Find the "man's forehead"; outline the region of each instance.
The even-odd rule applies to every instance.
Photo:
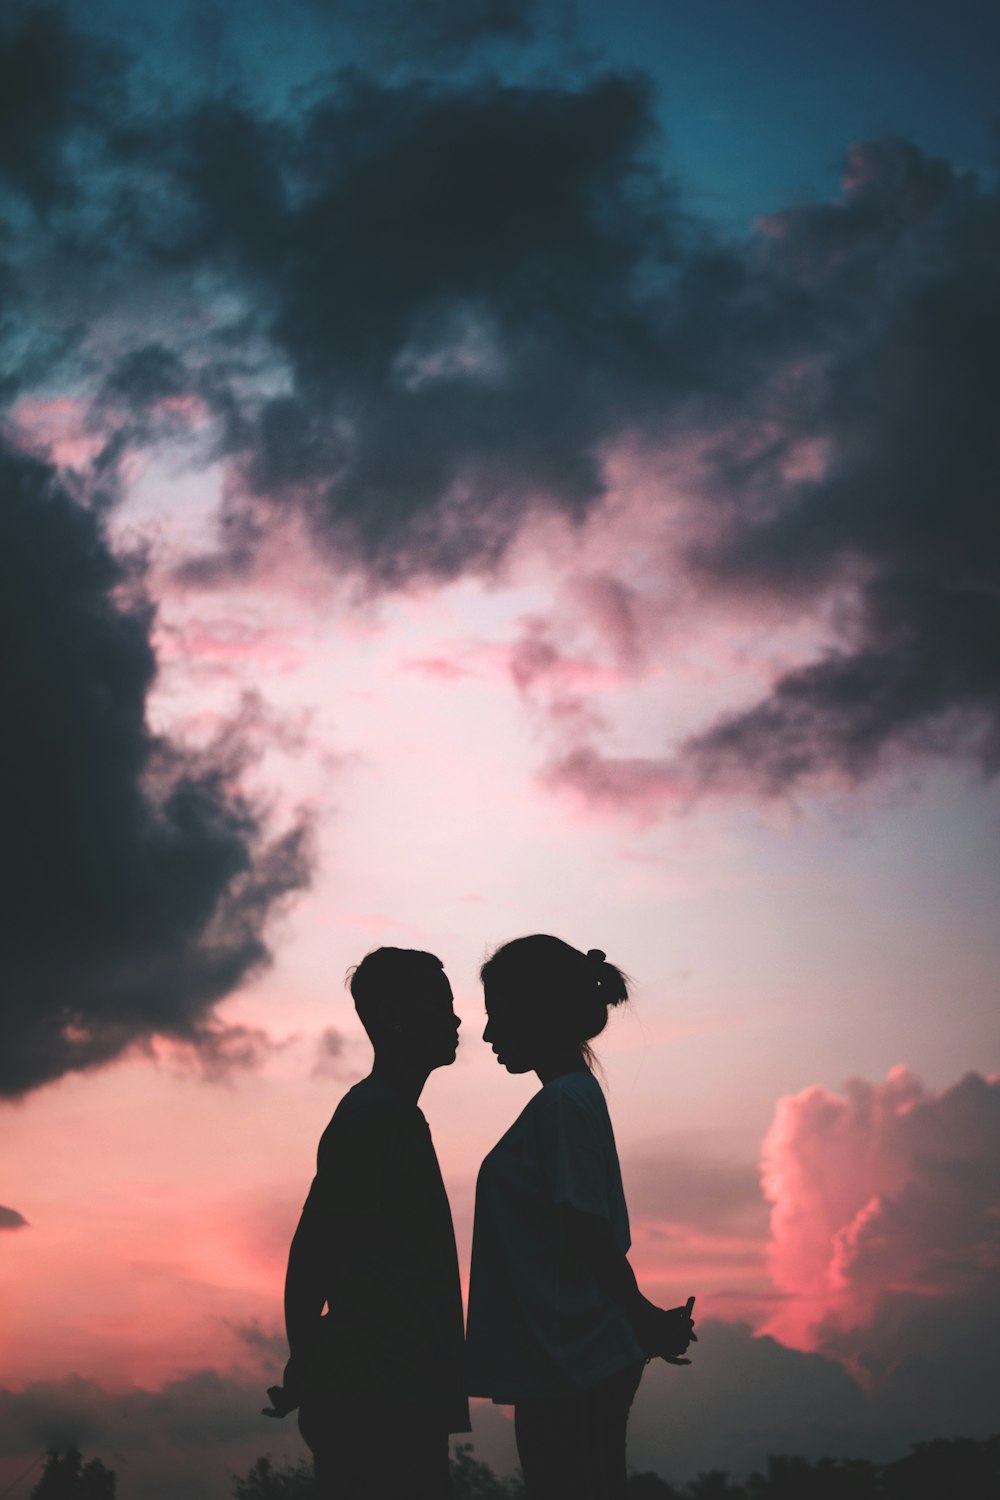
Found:
[[[442,970],[434,974],[425,976],[406,991],[402,997],[406,1002],[423,1004],[428,1007],[451,1006],[453,999],[453,993],[449,980]]]

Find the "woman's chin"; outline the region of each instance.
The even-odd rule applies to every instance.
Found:
[[[526,1062],[515,1059],[509,1059],[498,1056],[498,1061],[505,1070],[514,1075],[519,1075],[531,1071],[531,1064]]]

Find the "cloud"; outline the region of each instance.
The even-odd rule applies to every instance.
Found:
[[[968,758],[990,776],[1000,767],[1000,569],[1000,534],[990,497],[1000,472],[1000,450],[991,413],[1000,397],[1000,276],[1000,201],[993,190],[903,141],[887,139],[851,149],[840,200],[790,209],[763,222],[757,243],[683,261],[677,297],[688,291],[676,348],[700,351],[686,393],[687,455],[681,541],[667,567],[703,592],[696,614],[732,609],[735,630],[765,623],[780,608],[826,620],[826,639],[779,668],[757,698],[643,757],[616,754],[600,735],[582,736],[554,757],[545,774],[550,784],[571,788],[595,806],[652,816],[672,805],[674,791],[779,796],[803,784],[857,783],[904,759],[930,755]],[[626,621],[643,620],[657,662],[676,635],[674,619],[649,587],[633,589]],[[656,552],[663,547],[653,496],[633,521]],[[610,645],[623,627],[613,615],[604,629]],[[718,362],[724,323],[728,369]]]
[[[114,48],[68,26],[65,14],[56,6],[36,6],[14,0],[0,14],[0,182],[10,187],[42,216],[77,194],[69,149],[107,116],[121,99],[116,79],[121,59]]]
[[[767,1216],[758,1173],[752,1162],[744,1162],[713,1154],[698,1143],[682,1139],[665,1141],[630,1150],[628,1166],[628,1199],[636,1217],[706,1230],[758,1230],[762,1238],[766,1228]]]
[[[5,715],[0,754],[5,803],[5,837],[0,872],[0,930],[5,956],[0,1001],[4,1033],[0,1094],[13,1098],[69,1072],[100,1066],[155,1035],[193,1044],[213,1066],[227,1064],[254,1039],[217,1026],[212,1007],[270,960],[265,932],[271,915],[307,878],[308,829],[302,820],[273,838],[263,808],[238,786],[250,749],[238,726],[229,726],[208,748],[194,749],[151,731],[146,703],[157,669],[150,638],[154,614],[143,592],[141,564],[111,551],[98,516],[75,501],[50,466],[3,443],[0,447],[0,657]]]
[[[897,1066],[880,1085],[853,1079],[840,1096],[818,1086],[780,1100],[763,1148],[762,1182],[772,1208],[769,1259],[772,1278],[785,1299],[766,1327],[787,1343],[829,1353],[890,1394],[907,1389],[914,1404],[941,1402],[939,1361],[947,1341],[957,1352],[948,1376],[948,1407],[974,1425],[988,1420],[989,1401],[983,1400],[1000,1321],[997,1274],[1000,1264],[1000,1202],[995,1167],[1000,1141],[1000,1081],[972,1074],[936,1095],[905,1069]]]
[[[379,588],[494,567],[535,507],[550,507],[578,517],[603,493],[599,449],[644,381],[651,325],[640,274],[671,253],[671,217],[651,211],[667,191],[649,162],[655,133],[648,88],[640,78],[606,74],[578,87],[506,85],[490,78],[465,87],[406,82],[387,87],[357,73],[345,76],[297,125],[293,143],[235,109],[215,109],[185,123],[168,163],[179,204],[175,257],[227,267],[252,292],[291,388],[247,413],[231,458],[238,477],[226,517],[230,553],[239,560],[259,533],[260,515],[299,507],[337,567],[354,566]],[[294,203],[283,190],[285,156],[293,162],[302,187]]]
[[[995,411],[1000,390],[1000,206],[993,187],[894,138],[851,148],[840,198],[772,213],[747,239],[729,239],[692,219],[666,171],[650,83],[640,74],[578,69],[524,79],[441,67],[424,79],[405,66],[378,80],[358,66],[326,78],[281,112],[196,83],[158,103],[154,127],[127,65],[114,111],[100,102],[108,57],[59,12],[15,9],[0,38],[0,74],[31,54],[39,101],[7,188],[39,209],[29,235],[9,235],[4,274],[16,312],[7,337],[9,380],[29,389],[42,372],[78,379],[83,345],[105,498],[122,493],[125,458],[137,448],[198,437],[191,461],[221,463],[226,481],[216,546],[186,561],[181,580],[206,586],[251,570],[295,521],[330,567],[372,592],[499,572],[543,521],[561,518],[569,546],[613,506],[615,457],[630,446],[648,456],[644,503],[630,511],[619,566],[581,570],[577,593],[621,669],[639,677],[660,667],[675,642],[663,601],[683,579],[692,608],[809,612],[829,627],[750,699],[637,754],[617,749],[592,687],[572,696],[575,739],[552,756],[547,778],[599,806],[659,816],[681,789],[770,796],[832,777],[855,783],[908,756],[962,756],[992,775],[1000,762],[999,595]],[[515,0],[414,9],[383,1],[408,30],[399,51],[445,59],[476,40],[529,37],[535,9]],[[532,631],[563,660],[587,660],[541,621]],[[647,554],[662,560],[638,585],[629,561]],[[668,554],[660,544],[679,516],[678,542]],[[566,720],[566,692],[549,703]],[[86,170],[66,172],[75,150]]]
[[[164,1384],[160,1389],[109,1390],[77,1374],[61,1380],[31,1382],[20,1390],[0,1389],[0,1453],[20,1460],[49,1447],[75,1446],[89,1454],[98,1453],[108,1465],[127,1475],[129,1491],[142,1500],[165,1500],[182,1493],[196,1500],[210,1500],[230,1489],[232,1472],[245,1472],[259,1455],[269,1449],[275,1456],[300,1458],[306,1454],[293,1422],[273,1423],[260,1416],[266,1398],[263,1379],[259,1384],[204,1368]]]
[[[657,1471],[676,1480],[691,1478],[698,1470],[727,1469],[738,1474],[765,1468],[768,1453],[792,1452],[815,1458],[838,1452],[855,1456],[871,1449],[872,1436],[864,1431],[870,1420],[865,1398],[849,1375],[834,1360],[785,1348],[771,1338],[756,1338],[745,1325],[703,1320],[699,1325],[699,1343],[692,1347],[692,1366],[680,1371],[656,1361],[647,1368],[629,1422],[629,1460],[635,1468]]]
[[[403,0],[318,0],[310,0],[317,9],[345,15],[367,41],[377,60],[416,65],[454,66],[467,62],[470,51],[499,44],[525,45],[536,38],[539,21],[539,0],[436,0],[434,6],[417,11]]]
[[[338,1028],[326,1027],[320,1034],[316,1043],[314,1064],[310,1076],[343,1079],[350,1070],[344,1052],[351,1045]]]
[[[875,772],[890,753],[963,754],[992,774],[1000,764],[1000,671],[995,645],[1000,629],[1000,529],[992,499],[1000,468],[994,411],[1000,396],[1000,199],[973,178],[897,139],[856,146],[849,156],[841,201],[793,208],[768,220],[759,287],[795,316],[803,332],[789,358],[776,347],[760,401],[743,405],[757,429],[721,445],[708,474],[720,529],[698,558],[710,582],[781,598],[841,589],[845,596],[835,643],[823,657],[782,675],[766,698],[689,740],[685,755],[709,784],[735,775],[771,792],[830,769],[856,781]]]
[[[263,1356],[279,1373],[289,1356],[285,1332],[278,1327],[270,1331],[266,1330],[258,1318],[250,1318],[243,1321],[225,1321],[241,1344],[256,1357]]]
[[[677,767],[668,760],[660,761],[643,757],[617,757],[604,755],[592,745],[581,744],[548,763],[541,772],[542,783],[555,790],[566,791],[575,796],[585,808],[626,814],[641,827],[656,821],[666,807],[690,804],[692,795],[690,785],[686,785]]]
[[[13,1231],[28,1226],[28,1222],[20,1212],[12,1208],[0,1205],[0,1231]]]

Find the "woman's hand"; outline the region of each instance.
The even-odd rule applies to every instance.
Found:
[[[664,1310],[642,1298],[643,1304],[640,1316],[632,1321],[646,1358],[659,1357],[670,1363],[678,1365],[688,1365],[691,1361],[683,1357],[691,1342],[697,1342],[693,1320],[689,1314],[693,1299],[685,1306]]]

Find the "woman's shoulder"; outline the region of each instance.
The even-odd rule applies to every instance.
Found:
[[[539,1112],[555,1116],[599,1117],[606,1118],[608,1114],[606,1099],[598,1080],[588,1071],[569,1072],[551,1080],[534,1097],[533,1102],[538,1101]]]
[[[569,1097],[604,1102],[604,1094],[600,1084],[590,1069],[580,1069],[559,1075],[544,1086],[540,1093],[545,1094],[549,1093],[552,1098]]]

